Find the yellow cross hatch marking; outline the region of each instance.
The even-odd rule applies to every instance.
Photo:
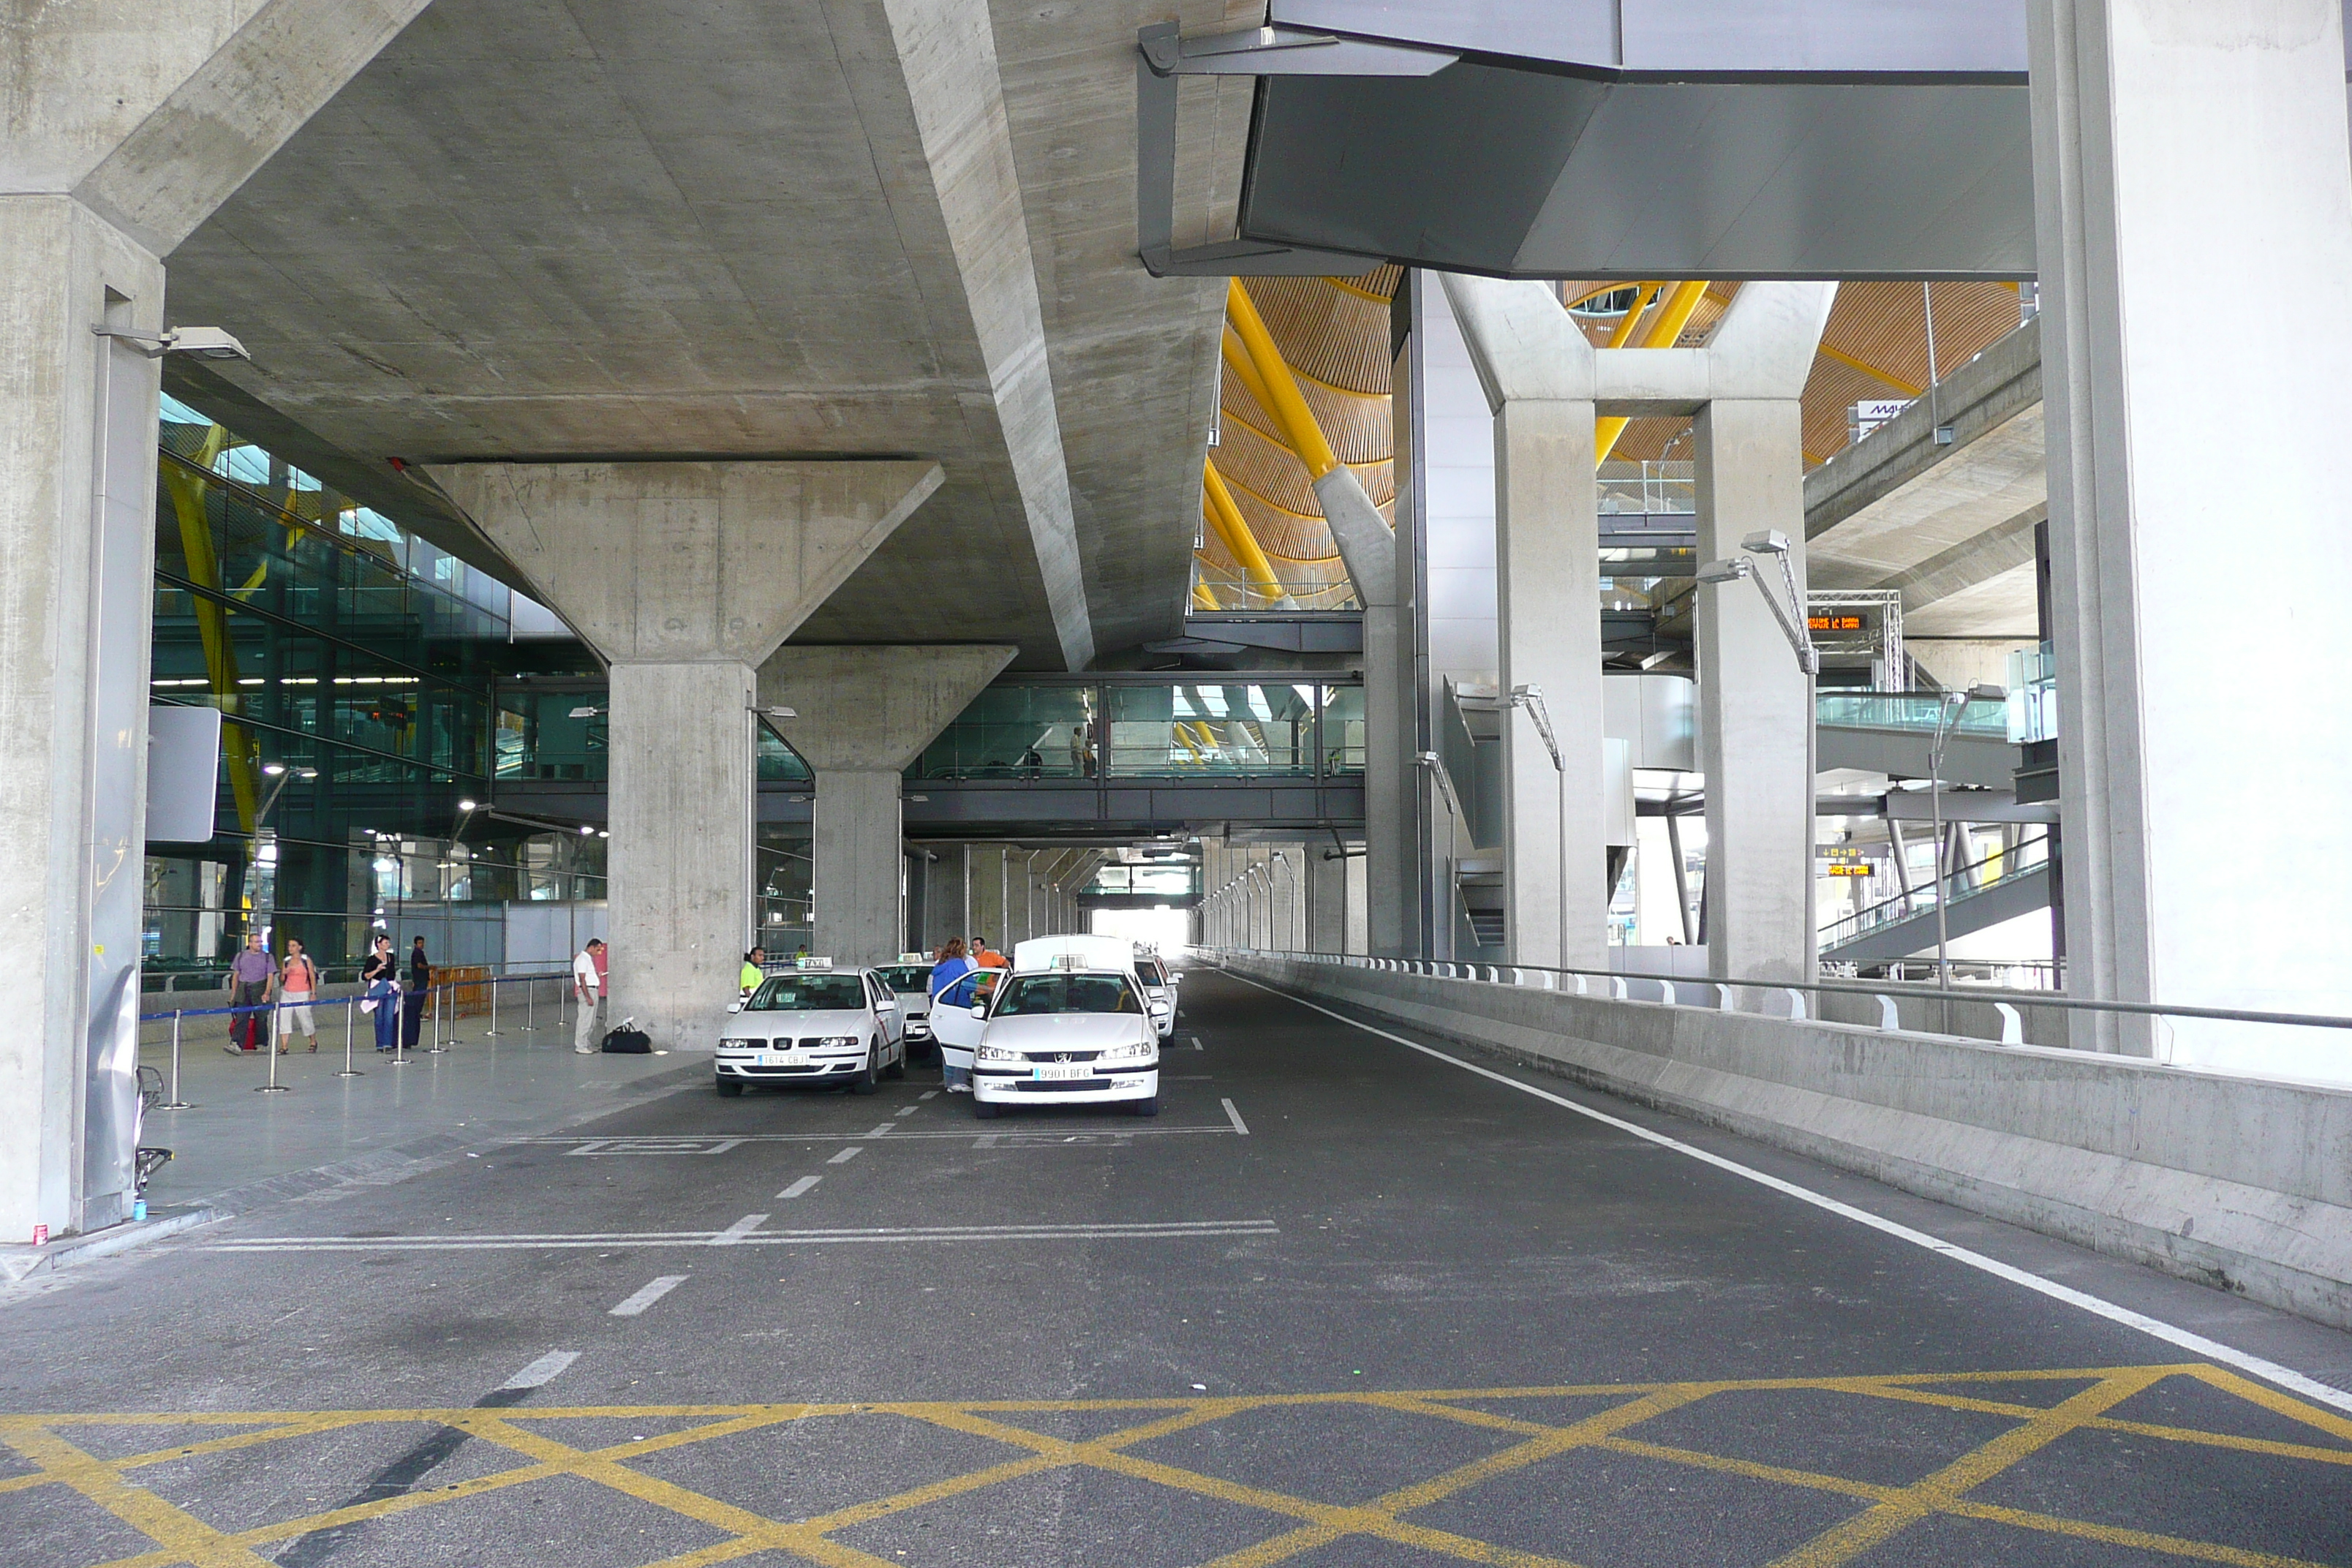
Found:
[[[259,1568],[259,1549],[332,1528],[440,1507],[560,1478],[576,1478],[720,1532],[721,1539],[647,1568],[705,1568],[769,1552],[834,1568],[871,1568],[888,1562],[837,1539],[849,1529],[1047,1472],[1087,1468],[1269,1515],[1265,1538],[1213,1560],[1208,1568],[1267,1568],[1349,1538],[1379,1539],[1458,1561],[1527,1568],[1577,1568],[1574,1563],[1414,1521],[1412,1512],[1574,1451],[1597,1451],[1852,1499],[1860,1510],[1781,1557],[1774,1568],[1843,1568],[1926,1519],[1953,1517],[2236,1568],[2314,1568],[2296,1558],[1986,1502],[1969,1494],[2076,1431],[2101,1431],[2298,1462],[2352,1468],[2352,1449],[2127,1418],[2110,1412],[2169,1378],[2189,1379],[2337,1442],[2352,1443],[2352,1421],[2213,1365],[2185,1365],[1409,1391],[1361,1391],[1180,1398],[1023,1400],[0,1415],[0,1441],[37,1468],[0,1481],[0,1495],[67,1488],[149,1538],[155,1547],[100,1568]],[[514,1465],[483,1476],[230,1531],[217,1529],[131,1479],[146,1468],[356,1427],[423,1423],[454,1429],[514,1457]],[[644,1472],[633,1461],[720,1438],[802,1422],[855,1422],[881,1415],[987,1440],[1012,1457],[797,1521],[779,1520]],[[1157,1460],[1131,1451],[1151,1440],[1256,1411],[1364,1407],[1462,1425],[1517,1439],[1495,1452],[1355,1504],[1330,1504]],[[2010,1426],[1911,1485],[1887,1485],[1647,1439],[1636,1430],[1650,1420],[1726,1394],[1821,1393],[1995,1416]],[[101,1460],[65,1436],[75,1428],[243,1427],[223,1435]],[[583,1449],[555,1436],[567,1421],[678,1419],[692,1425],[641,1439]],[[1017,1426],[1022,1415],[1091,1412],[1133,1416],[1133,1425],[1081,1442]],[[1496,1412],[1479,1405],[1560,1398],[1601,1398],[1604,1406],[1563,1423]],[[2059,1403],[2038,1406],[1999,1397],[1999,1384],[2083,1383]]]

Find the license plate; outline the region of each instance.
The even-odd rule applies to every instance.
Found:
[[[1092,1066],[1082,1064],[1041,1065],[1033,1068],[1034,1079],[1045,1080],[1065,1080],[1088,1079],[1094,1076]]]
[[[758,1054],[756,1065],[761,1067],[772,1067],[787,1065],[791,1058],[787,1052],[764,1051]]]

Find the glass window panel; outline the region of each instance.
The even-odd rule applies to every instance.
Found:
[[[1360,686],[1324,687],[1321,742],[1326,775],[1360,773],[1364,771],[1366,752],[1364,690]]]
[[[908,776],[919,779],[996,778],[1087,778],[1096,775],[1095,687],[1063,685],[1010,685],[985,689],[921,754]]]
[[[1310,774],[1315,771],[1313,686],[1179,683],[1168,686],[1115,686],[1108,688],[1111,776],[1272,776]]]

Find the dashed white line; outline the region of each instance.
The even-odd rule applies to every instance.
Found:
[[[919,1100],[927,1101],[936,1097],[941,1091],[936,1089],[922,1091],[918,1097]]]
[[[755,1230],[769,1218],[767,1214],[751,1214],[743,1216],[721,1231],[715,1234],[709,1238],[709,1245],[717,1246],[733,1245]]]
[[[1249,1130],[1236,1108],[1232,1099],[1221,1099],[1221,1103],[1234,1132],[1239,1135],[1249,1136]]]
[[[856,1157],[864,1152],[862,1146],[854,1146],[843,1150],[831,1157],[826,1163],[830,1164],[844,1164]]]
[[[728,1231],[457,1236],[444,1235],[379,1238],[286,1237],[221,1243],[204,1249],[210,1252],[308,1252],[614,1249],[659,1247],[761,1246],[1025,1240],[1213,1237],[1280,1235],[1277,1225],[1270,1218],[1172,1222],[1045,1224],[954,1226],[809,1228],[761,1232],[730,1227]],[[567,1360],[576,1352],[553,1352]]]
[[[818,1185],[822,1179],[819,1175],[811,1174],[801,1177],[775,1195],[780,1199],[793,1199],[803,1195]]]
[[[1690,1144],[1351,1017],[1236,973],[1234,977],[1354,1027],[1443,1061],[1957,1262],[2268,1381],[2336,1409],[2352,1411],[2352,1394],[2280,1364],[2056,1282]]]
[[[919,1108],[915,1106],[908,1106],[898,1110],[895,1114],[900,1118],[914,1115]]]
[[[864,1135],[870,1138],[877,1138],[885,1135],[892,1131],[896,1126],[895,1122],[882,1123]]]
[[[658,1276],[610,1310],[609,1315],[619,1317],[632,1317],[640,1315],[678,1285],[684,1282],[688,1276]]]
[[[508,1390],[526,1390],[542,1386],[565,1371],[579,1357],[578,1352],[557,1350],[547,1352],[521,1368],[500,1386]]]
[[[1196,1035],[1192,1035],[1189,1040],[1195,1052],[1206,1050],[1200,1037]]]

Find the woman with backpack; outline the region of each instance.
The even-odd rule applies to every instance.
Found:
[[[318,1043],[312,1002],[317,990],[317,971],[299,939],[289,937],[287,942],[287,954],[278,968],[277,1048],[279,1055],[288,1054],[291,1037],[298,1027],[307,1038],[309,1054],[317,1054]]]

